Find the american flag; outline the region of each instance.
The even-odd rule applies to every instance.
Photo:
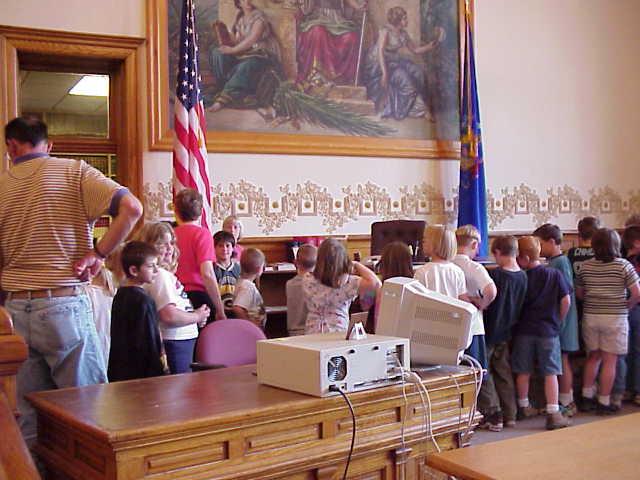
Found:
[[[174,195],[184,188],[193,188],[202,194],[204,200],[203,216],[201,220],[202,226],[210,230],[211,214],[211,192],[207,162],[207,155],[205,135],[206,129],[206,123],[202,98],[199,84],[201,80],[198,65],[198,57],[197,36],[195,30],[195,8],[193,0],[184,0],[181,19],[180,58],[177,78],[174,127],[175,133],[173,153],[173,189]]]

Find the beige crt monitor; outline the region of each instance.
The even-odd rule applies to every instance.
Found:
[[[397,277],[385,280],[381,292],[381,299],[376,330],[377,334],[401,337],[410,339],[411,357],[412,366],[421,365],[457,365],[471,341],[471,323],[478,310],[471,304],[428,289],[417,280]]]

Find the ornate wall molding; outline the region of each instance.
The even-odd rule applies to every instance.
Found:
[[[327,233],[334,233],[349,223],[371,217],[371,221],[407,218],[423,218],[432,223],[456,223],[458,203],[457,189],[453,189],[445,195],[438,187],[425,183],[400,186],[393,191],[369,181],[365,183],[339,187],[339,193],[334,195],[327,187],[308,181],[294,185],[286,184],[278,187],[278,194],[272,197],[262,187],[242,179],[238,182],[225,185],[219,184],[212,188],[213,208],[213,223],[219,223],[229,214],[254,219],[263,234],[268,235],[290,223],[294,223],[304,217],[316,217]],[[497,193],[487,190],[487,207],[490,230],[498,230],[510,220],[525,217],[532,227],[547,222],[566,223],[570,221],[572,225],[584,216],[606,217],[609,225],[620,226],[631,212],[640,212],[640,190],[632,191],[625,195],[610,186],[591,188],[585,196],[575,188],[567,185],[547,188],[543,194],[523,182],[518,186],[501,188]],[[147,183],[144,187],[145,217],[150,220],[172,219],[171,196],[171,182],[153,184]]]
[[[333,233],[348,223],[367,217],[384,220],[419,217],[438,223],[455,221],[457,203],[454,197],[446,198],[440,190],[426,183],[400,187],[394,196],[387,189],[371,182],[340,187],[340,194],[334,195],[327,188],[309,181],[293,186],[286,184],[279,187],[279,195],[271,198],[263,188],[244,180],[224,186],[220,183],[212,188],[213,210],[213,223],[219,223],[228,215],[233,214],[239,217],[251,217],[255,219],[263,234],[270,234],[287,223],[295,222],[301,217],[318,217],[327,233]],[[171,204],[171,182],[160,183],[153,186],[148,182],[144,187],[145,217],[150,220],[173,219]]]

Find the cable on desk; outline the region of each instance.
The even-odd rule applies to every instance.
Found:
[[[351,414],[352,420],[352,435],[350,447],[345,468],[342,479],[346,480],[347,478],[348,469],[350,464],[354,448],[356,435],[356,419],[355,414],[352,403],[346,394],[340,388],[335,385],[331,385],[329,388],[330,391],[335,391],[339,393],[344,399],[347,404]]]

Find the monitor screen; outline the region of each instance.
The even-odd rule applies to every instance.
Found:
[[[417,280],[399,277],[386,280],[383,285],[376,329],[377,334],[409,338],[412,365],[457,365],[464,351],[471,342],[470,328],[473,317],[477,314],[477,309],[471,304],[428,289]]]

